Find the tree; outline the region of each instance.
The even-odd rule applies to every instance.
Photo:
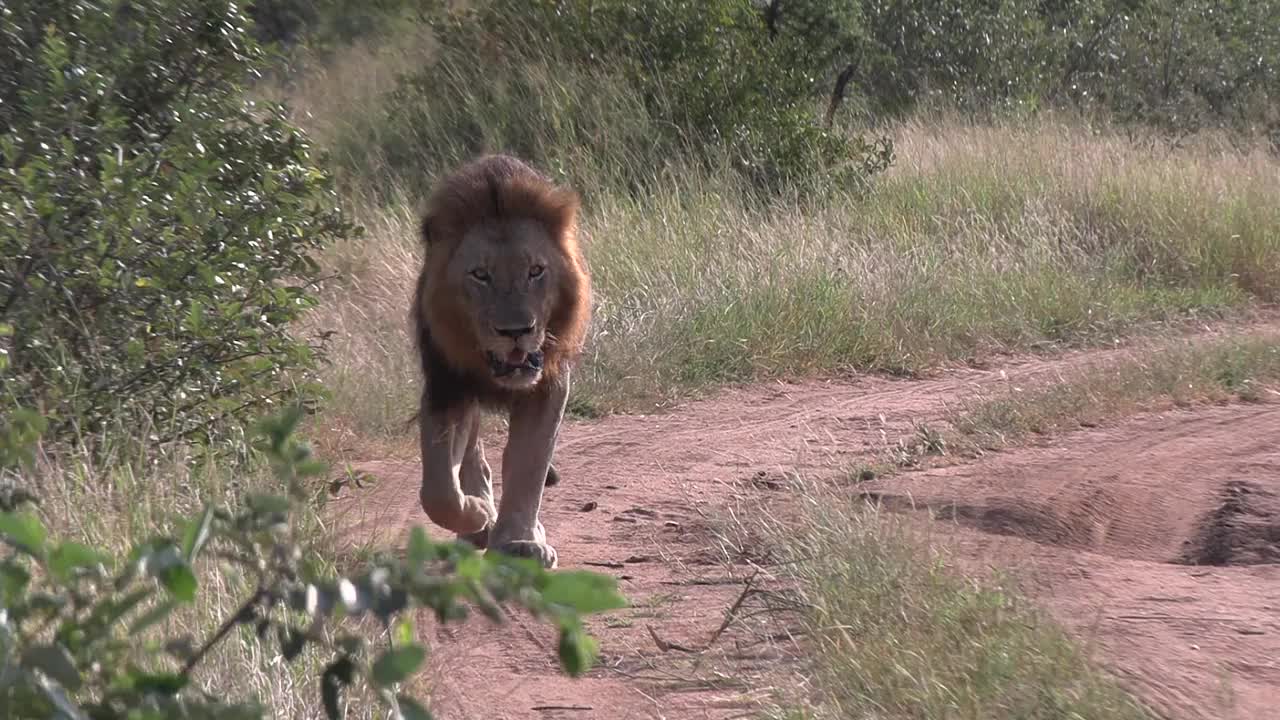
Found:
[[[241,89],[263,58],[236,3],[227,0],[11,0],[0,15],[0,160],[0,354],[5,414],[17,407],[37,408],[50,421],[50,435],[61,439],[120,423],[144,422],[162,439],[206,435],[275,403],[311,393],[305,371],[317,357],[318,343],[294,337],[291,323],[312,304],[319,271],[311,255],[319,247],[354,231],[337,210],[330,177],[316,165],[305,137],[287,123],[281,110],[245,101]]]

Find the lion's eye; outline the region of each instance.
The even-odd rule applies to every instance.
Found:
[[[545,272],[545,267],[541,265],[535,265],[530,268],[529,273],[529,278],[536,279],[542,276]]]
[[[482,268],[477,268],[470,271],[469,273],[472,278],[477,281],[486,284],[490,282],[491,278],[490,274]]]

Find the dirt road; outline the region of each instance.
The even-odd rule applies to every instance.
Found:
[[[562,565],[613,573],[634,607],[590,621],[604,660],[586,679],[570,680],[557,673],[554,636],[531,622],[500,632],[480,621],[434,632],[430,692],[440,718],[743,718],[779,676],[777,667],[803,648],[751,639],[785,631],[738,622],[716,635],[751,571],[748,552],[717,539],[714,529],[739,499],[788,498],[775,479],[790,471],[834,479],[916,433],[918,423],[939,423],[949,404],[980,387],[1051,380],[1064,371],[1122,353],[1114,350],[1014,362],[989,370],[959,370],[921,381],[856,378],[827,382],[780,383],[730,390],[659,416],[622,416],[567,424],[556,457],[564,481],[547,492],[544,521]],[[863,486],[897,507],[932,507],[964,562],[1015,567],[1025,574],[1028,590],[1094,646],[1100,659],[1161,711],[1177,718],[1267,718],[1280,700],[1280,402],[1151,414],[1103,429],[1064,435],[1048,446],[1008,451],[977,461],[877,480]],[[382,461],[355,465],[376,481],[334,502],[335,518],[354,543],[401,544],[409,524],[427,524],[417,502],[418,463]]]

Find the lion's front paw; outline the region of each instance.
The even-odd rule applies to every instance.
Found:
[[[532,558],[538,560],[545,569],[555,569],[558,561],[557,553],[551,545],[541,542],[525,540],[505,542],[491,549],[491,551],[517,557]]]
[[[457,536],[458,540],[466,541],[479,550],[483,550],[488,547],[491,525],[473,533],[459,534]]]

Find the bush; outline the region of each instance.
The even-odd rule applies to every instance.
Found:
[[[890,151],[886,144],[827,130],[814,112],[814,79],[805,67],[786,60],[797,56],[794,44],[773,41],[757,7],[749,0],[626,2],[618,0],[490,0],[461,9],[439,10],[426,16],[441,46],[437,62],[406,78],[387,102],[385,126],[372,133],[357,130],[353,137],[380,137],[383,159],[401,181],[415,183],[468,155],[484,151],[509,151],[551,168],[569,168],[582,161],[619,173],[623,185],[645,183],[674,162],[733,167],[758,188],[771,191],[812,181],[858,186],[889,163]],[[363,157],[353,148],[349,157]]]
[[[1076,88],[1079,94],[1090,90],[1123,121],[1148,123],[1175,133],[1186,133],[1210,127],[1269,132],[1280,139],[1280,22],[1280,2],[1269,0],[1255,2],[1194,0],[1179,3],[1150,1],[1131,3],[1133,14],[1117,20],[1094,64]],[[1126,4],[1117,3],[1116,14],[1126,9]]]
[[[390,27],[397,18],[410,16],[410,10],[421,4],[413,0],[254,0],[248,4],[247,12],[253,21],[252,35],[260,42],[277,43],[285,47],[301,44],[323,48],[340,43],[347,43],[359,38],[374,36]]]
[[[1280,63],[1280,3],[1147,0],[999,0],[865,0],[856,4],[825,0],[770,0],[763,9],[769,25],[807,50],[805,58],[792,64],[812,68],[824,79],[834,107],[847,94],[861,99],[872,115],[902,115],[930,97],[978,113],[1010,106],[1034,109],[1049,101],[1106,112],[1123,122],[1151,124],[1178,133],[1214,126],[1261,130],[1280,128]]]
[[[242,505],[211,504],[185,522],[180,537],[156,537],[137,546],[123,559],[77,542],[52,540],[36,514],[18,507],[11,493],[0,511],[0,539],[13,550],[0,561],[0,718],[266,718],[269,712],[252,698],[225,697],[201,690],[195,679],[201,664],[218,644],[236,640],[272,647],[289,664],[308,651],[329,654],[318,684],[320,699],[328,718],[342,717],[346,691],[367,687],[399,717],[411,720],[429,717],[418,701],[397,689],[425,660],[410,620],[414,611],[430,610],[441,623],[458,622],[473,608],[498,623],[514,608],[523,608],[558,628],[560,666],[573,676],[587,671],[595,657],[595,643],[584,631],[580,615],[620,607],[624,603],[611,577],[578,571],[547,572],[536,561],[479,553],[466,543],[433,543],[419,527],[410,532],[405,559],[382,559],[360,574],[327,578],[315,570],[294,532],[294,510],[310,499],[303,480],[323,468],[291,434],[301,414],[297,409],[262,424],[262,447],[288,492],[280,495],[249,495]],[[167,635],[167,622],[197,600],[205,558],[217,558],[218,584],[233,584],[232,576],[252,578],[253,590],[240,608],[204,639]],[[380,629],[392,629],[390,648],[365,640],[353,625],[371,617]]]
[[[247,21],[231,0],[16,0],[0,16],[0,208],[0,356],[5,409],[33,406],[48,417],[54,438],[144,419],[162,439],[202,435],[307,390],[289,371],[306,368],[316,359],[317,344],[290,336],[290,323],[315,302],[309,292],[319,276],[310,252],[352,231],[337,210],[330,178],[315,166],[307,143],[275,107],[259,107],[242,100],[241,90],[262,56],[247,34]]]

